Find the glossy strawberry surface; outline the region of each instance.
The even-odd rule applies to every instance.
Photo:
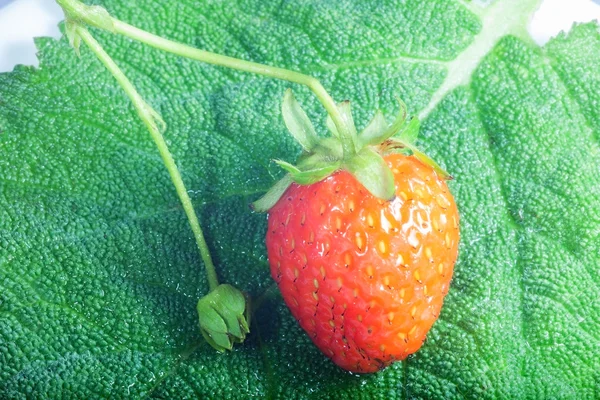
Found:
[[[445,182],[429,167],[413,157],[395,154],[385,158],[394,175],[396,199],[387,202],[376,198],[368,192],[347,172],[338,172],[315,184],[304,186],[293,184],[269,213],[269,228],[266,240],[271,272],[291,312],[319,349],[341,367],[349,371],[361,373],[374,372],[397,360],[402,360],[420,348],[429,330],[438,317],[449,286],[458,252],[459,222],[457,208]]]

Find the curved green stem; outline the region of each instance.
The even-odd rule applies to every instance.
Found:
[[[140,29],[112,17],[113,28],[115,32],[146,44],[155,48],[187,58],[206,63],[273,78],[287,81],[307,86],[312,91],[331,117],[342,137],[349,137],[348,130],[342,116],[333,99],[317,78],[297,72],[217,54],[195,48],[184,44],[169,40]],[[344,151],[352,151],[348,142],[348,148],[344,147]]]
[[[317,78],[297,72],[235,58],[202,50],[158,36],[135,27],[110,16],[104,9],[96,6],[87,6],[78,0],[55,0],[63,9],[67,17],[114,33],[118,33],[158,49],[198,61],[214,65],[222,66],[237,70],[300,84],[308,87],[321,103],[333,121],[342,139],[343,150],[348,156],[355,153],[354,146],[355,139],[333,99]]]
[[[85,27],[77,26],[75,32],[112,74],[132,102],[139,116],[146,126],[159,151],[162,159],[169,173],[186,214],[207,272],[207,276],[211,292],[217,288],[219,284],[214,265],[211,258],[209,250],[193,206],[178,169],[161,132],[158,125],[165,125],[156,111],[151,108],[143,99],[132,84],[117,65]]]
[[[132,101],[140,117],[144,122],[157,146],[184,208],[206,268],[211,291],[218,287],[218,280],[210,254],[196,215],[176,165],[158,128],[157,123],[164,125],[162,119],[142,98],[119,68],[85,28],[84,24],[123,35],[161,50],[198,61],[304,85],[310,89],[324,107],[338,130],[345,159],[356,155],[356,137],[333,99],[317,78],[297,72],[234,58],[194,48],[187,45],[166,39],[135,27],[112,17],[104,8],[97,6],[89,6],[78,0],[56,0],[63,10],[67,19],[67,33],[77,51],[80,38],[84,41],[112,74]]]

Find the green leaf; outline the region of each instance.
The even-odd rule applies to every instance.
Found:
[[[461,248],[452,285],[439,318],[420,352],[376,374],[358,377],[339,370],[313,346],[279,298],[266,301],[255,316],[248,339],[230,352],[218,353],[201,338],[195,306],[209,290],[193,237],[161,159],[132,107],[113,80],[83,45],[78,59],[66,40],[38,39],[40,68],[20,67],[0,79],[0,399],[107,398],[318,398],[450,399],[455,398],[528,398],[593,399],[600,394],[600,200],[600,37],[598,23],[580,25],[540,49],[522,36],[533,5],[527,0],[501,0],[482,10],[476,2],[444,0],[309,1],[162,1],[160,13],[148,1],[103,0],[102,5],[119,19],[197,47],[315,74],[336,100],[351,99],[356,125],[365,126],[378,108],[391,120],[398,95],[423,122],[418,145],[456,178],[450,184],[461,214]],[[92,30],[167,124],[166,136],[201,219],[221,280],[257,297],[272,285],[264,242],[267,215],[250,212],[248,205],[285,174],[270,159],[294,160],[299,149],[287,132],[279,106],[287,84],[176,58],[130,41]],[[325,112],[305,88],[293,88],[311,121],[325,123]]]

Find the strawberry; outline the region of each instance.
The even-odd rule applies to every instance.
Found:
[[[266,240],[271,272],[291,312],[319,349],[341,367],[352,372],[374,372],[418,350],[439,314],[449,285],[457,255],[459,234],[457,208],[444,180],[430,167],[411,156],[392,155],[385,158],[394,175],[396,198],[388,203],[370,195],[348,172],[338,172],[315,184],[304,186],[293,184],[269,213],[268,230]]]
[[[288,104],[294,112],[292,121],[284,102],[284,117],[291,132],[309,145],[297,166],[279,162],[290,174],[254,205],[268,209],[268,229],[266,241],[271,274],[292,314],[320,350],[342,368],[357,373],[375,372],[417,351],[440,313],[444,297],[448,291],[458,251],[459,221],[457,207],[445,181],[448,176],[430,159],[412,145],[418,125],[393,123],[391,128],[379,120],[377,129],[369,130],[373,122],[359,135],[348,138],[352,151],[349,156],[339,141],[314,137],[309,140],[301,136],[312,129],[298,105],[288,98]],[[347,106],[345,119],[353,126]],[[408,148],[413,155],[404,154]],[[333,137],[341,137],[334,130]]]

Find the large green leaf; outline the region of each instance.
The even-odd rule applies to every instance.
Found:
[[[279,298],[266,303],[254,320],[251,336],[231,353],[219,354],[203,341],[197,326],[196,302],[208,289],[191,231],[158,153],[127,99],[110,76],[84,47],[78,60],[65,40],[38,39],[40,69],[20,67],[0,78],[0,398],[353,398],[592,398],[600,396],[600,60],[600,34],[598,24],[581,25],[540,49],[524,37],[525,22],[535,7],[530,1],[500,0],[483,11],[474,3],[447,0],[289,1],[166,0],[161,2],[107,0],[100,2],[117,17],[154,32],[205,49],[303,71],[318,76],[338,101],[350,99],[360,129],[379,107],[392,119],[398,96],[424,120],[420,144],[456,178],[451,186],[461,213],[462,243],[452,287],[441,315],[423,348],[407,360],[374,375],[354,376],[339,370],[310,343]],[[287,84],[175,58],[122,38],[93,31],[168,124],[167,137],[198,210],[223,281],[258,296],[271,284],[263,241],[267,219],[247,207],[283,174],[269,159],[293,160],[300,150],[286,132],[279,105]],[[324,112],[306,89],[294,87],[320,134],[326,133]]]

